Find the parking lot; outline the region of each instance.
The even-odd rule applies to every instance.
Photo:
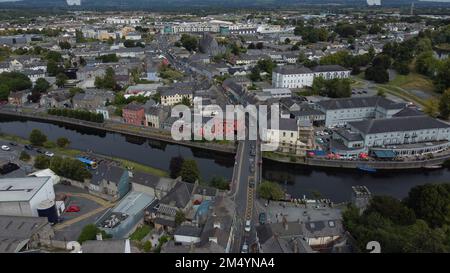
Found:
[[[94,223],[105,212],[108,207],[106,205],[107,201],[101,202],[96,198],[88,194],[87,190],[81,189],[76,187],[57,184],[55,187],[55,193],[64,193],[67,197],[65,204],[66,204],[66,209],[71,206],[76,206],[81,210],[77,212],[64,212],[61,216],[63,221],[55,226],[55,239],[60,240],[65,240],[69,241],[73,240],[77,240],[84,226]]]

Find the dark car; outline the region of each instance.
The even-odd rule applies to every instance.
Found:
[[[42,150],[40,149],[37,149],[37,153],[43,154],[46,153]]]
[[[255,186],[255,180],[252,176],[249,180],[249,184],[250,188],[254,188]]]
[[[12,146],[17,146],[17,144],[13,142],[8,143]]]
[[[263,212],[259,214],[259,221],[261,225],[264,225],[266,222],[266,214]]]
[[[25,149],[29,150],[33,150],[33,147],[30,145],[25,145],[25,147],[24,145]]]

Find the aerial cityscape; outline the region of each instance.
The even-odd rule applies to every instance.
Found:
[[[450,246],[450,1],[380,0],[290,0],[256,1],[174,0],[170,1],[84,0],[0,0],[0,253],[139,253],[149,255],[175,253],[181,257],[173,267],[213,269],[210,260],[188,261],[181,255],[194,253],[237,254],[248,257],[252,254],[361,253],[449,253]],[[275,261],[264,258],[251,261],[255,267],[274,267]]]

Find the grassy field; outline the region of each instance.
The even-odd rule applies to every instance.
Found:
[[[417,73],[411,72],[410,74],[406,75],[397,75],[394,79],[389,82],[389,86],[390,85],[402,88],[406,90],[419,90],[424,91],[429,93],[433,93],[434,91],[434,87],[433,83],[429,78]]]

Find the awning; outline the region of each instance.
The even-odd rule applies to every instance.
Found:
[[[390,150],[376,150],[374,151],[373,152],[374,156],[378,158],[394,158],[396,157],[396,153],[394,151]]]

